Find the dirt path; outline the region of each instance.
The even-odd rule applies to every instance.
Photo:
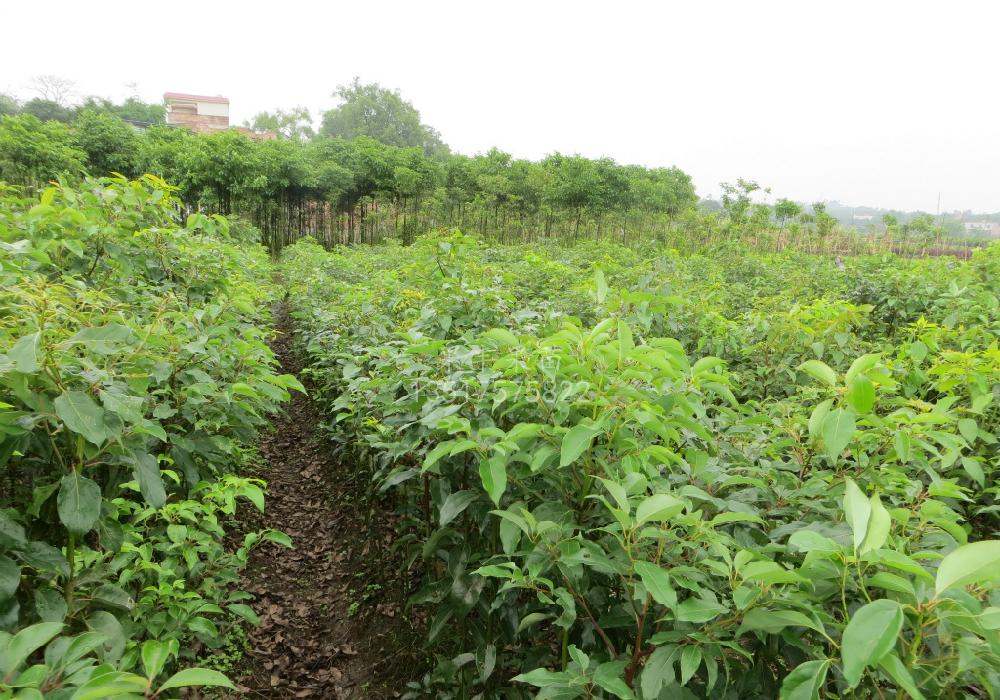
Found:
[[[386,698],[400,695],[406,680],[412,678],[420,658],[417,638],[402,614],[403,585],[398,576],[399,567],[389,552],[392,534],[371,524],[364,486],[348,466],[335,462],[321,433],[322,412],[312,399],[295,393],[285,415],[276,418],[274,432],[264,436],[261,446],[263,461],[261,477],[269,483],[266,513],[248,526],[278,528],[292,537],[297,547],[293,552],[271,544],[257,549],[244,573],[242,587],[255,596],[254,608],[261,614],[261,625],[249,630],[249,649],[242,662],[237,684],[243,697],[290,698]],[[280,360],[283,372],[297,374],[300,369],[291,347],[290,326],[285,308],[278,308],[275,319],[281,332],[272,345]]]

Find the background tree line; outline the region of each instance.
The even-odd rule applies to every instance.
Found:
[[[338,89],[339,106],[323,114],[318,133],[306,108],[259,113],[244,124],[251,132],[272,131],[277,139],[258,140],[232,129],[204,135],[164,125],[164,107],[132,97],[119,104],[92,96],[75,106],[68,105],[68,86],[54,77],[42,78],[38,97],[23,103],[8,95],[0,97],[0,181],[33,188],[55,178],[116,172],[132,177],[149,172],[179,187],[178,195],[187,208],[240,216],[261,230],[263,242],[275,251],[304,234],[313,236],[326,244],[376,242],[392,236],[409,242],[417,233],[438,227],[456,227],[502,241],[615,237],[626,242],[640,235],[711,242],[750,237],[783,246],[792,240],[812,243],[843,233],[821,203],[809,210],[785,198],[771,205],[758,200],[769,192],[750,180],[724,185],[721,200],[715,207],[700,204],[689,176],[676,168],[650,168],[556,152],[538,161],[519,159],[497,149],[473,156],[452,153],[437,131],[422,122],[418,111],[395,91],[356,81]],[[898,227],[887,227],[897,235],[910,233]],[[931,228],[926,236],[940,235]]]
[[[418,112],[395,92],[356,82],[338,90],[343,105],[324,114],[319,134],[313,134],[306,109],[257,114],[247,127],[278,132],[278,140],[255,140],[234,130],[202,135],[163,125],[161,107],[156,120],[141,130],[127,120],[133,115],[155,116],[157,105],[142,105],[133,100],[120,105],[91,97],[77,108],[53,116],[17,103],[0,122],[0,180],[35,187],[57,176],[117,172],[131,177],[150,171],[179,187],[179,196],[189,207],[242,216],[260,228],[272,249],[307,233],[327,243],[373,241],[392,236],[410,239],[419,231],[440,226],[458,226],[484,235],[521,240],[538,236],[629,236],[632,230],[668,223],[698,201],[689,177],[678,169],[618,165],[613,160],[554,154],[540,161],[519,160],[497,149],[472,157],[451,153],[436,131],[420,122]]]

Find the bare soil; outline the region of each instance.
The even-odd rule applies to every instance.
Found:
[[[324,698],[341,699],[399,697],[408,681],[422,669],[424,655],[419,636],[404,614],[406,585],[397,556],[392,552],[392,522],[383,515],[373,518],[365,476],[333,458],[322,428],[323,412],[312,398],[297,393],[259,446],[263,460],[259,476],[269,482],[266,513],[245,524],[249,528],[275,527],[293,537],[294,551],[270,543],[257,549],[244,573],[242,587],[256,597],[252,605],[261,617],[261,624],[249,630],[249,648],[233,677],[243,698]],[[285,373],[299,374],[300,366],[292,347],[287,309],[278,307],[275,320],[279,331],[272,345]]]

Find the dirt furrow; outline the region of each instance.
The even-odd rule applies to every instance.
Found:
[[[297,393],[261,443],[262,466],[259,476],[269,482],[266,512],[248,526],[279,528],[294,539],[294,551],[271,544],[256,549],[244,574],[242,586],[256,597],[253,606],[261,616],[261,625],[249,630],[249,645],[236,675],[238,687],[244,697],[291,698],[370,698],[397,697],[420,657],[415,634],[402,613],[403,584],[390,548],[392,533],[373,525],[364,485],[349,466],[334,460],[322,432],[322,411],[313,399]],[[272,345],[285,373],[298,374],[300,367],[292,347],[288,311],[280,307],[275,315],[279,333]]]

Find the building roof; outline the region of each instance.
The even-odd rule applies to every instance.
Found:
[[[163,96],[164,100],[180,100],[200,102],[205,102],[225,104],[229,104],[229,98],[218,96],[207,96],[170,92],[165,92]]]

